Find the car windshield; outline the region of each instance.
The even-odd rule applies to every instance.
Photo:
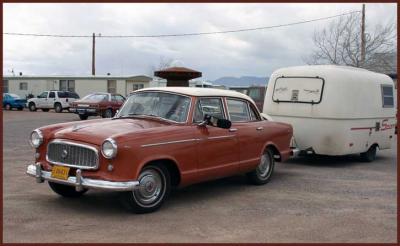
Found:
[[[15,94],[7,94],[10,96],[15,99],[21,99],[20,96],[19,96]]]
[[[169,93],[159,92],[140,92],[136,93],[133,93],[127,100],[116,117],[116,118],[149,116],[154,117],[161,118],[172,121],[177,122],[186,122],[189,109],[190,101],[189,97]]]
[[[108,100],[108,94],[90,94],[86,96],[81,100],[95,101],[99,101]]]

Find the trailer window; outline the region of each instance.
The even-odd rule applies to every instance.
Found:
[[[393,87],[394,86],[388,85],[383,85],[381,86],[382,98],[382,103],[384,108],[390,108],[394,107]]]
[[[278,103],[282,102],[293,103],[304,103],[317,104],[321,102],[323,93],[324,85],[324,79],[317,77],[286,77],[278,77],[275,81],[272,98],[273,101]]]

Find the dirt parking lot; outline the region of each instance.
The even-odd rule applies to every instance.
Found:
[[[396,200],[397,188],[396,171],[397,155],[395,149],[397,138],[393,139],[394,149],[379,151],[376,162],[362,163],[354,156],[335,158],[322,157],[314,158],[296,158],[284,163],[278,163],[272,181],[264,186],[252,186],[247,184],[244,177],[240,176],[199,184],[173,191],[171,197],[158,212],[142,215],[130,214],[118,203],[118,194],[109,192],[90,191],[80,199],[64,199],[52,192],[46,183],[36,184],[34,179],[25,174],[26,166],[33,161],[33,151],[27,140],[30,132],[35,128],[48,124],[78,120],[76,115],[68,113],[40,112],[30,112],[26,111],[3,111],[3,143],[4,147],[3,166],[3,197],[4,209],[3,234],[4,242],[25,242],[29,243],[52,242],[209,242],[396,242],[397,233],[397,212]]]

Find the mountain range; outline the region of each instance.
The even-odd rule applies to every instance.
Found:
[[[212,81],[214,85],[236,86],[243,86],[260,85],[265,86],[268,82],[269,78],[267,77],[246,76],[237,77],[225,76]]]

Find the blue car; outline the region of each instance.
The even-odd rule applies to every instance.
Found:
[[[3,93],[3,108],[5,108],[7,110],[13,110],[11,109],[16,108],[19,110],[23,110],[24,106],[25,107],[27,100],[23,99],[21,99],[18,95],[9,93]]]

